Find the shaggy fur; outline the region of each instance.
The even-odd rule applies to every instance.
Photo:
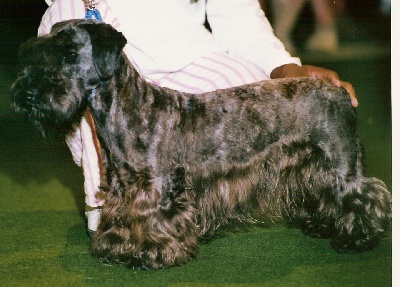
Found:
[[[356,115],[345,90],[318,79],[301,78],[272,80],[196,95],[154,86],[142,79],[121,51],[126,42],[125,38],[110,26],[85,20],[72,20],[55,25],[50,35],[30,40],[21,49],[20,56],[24,69],[12,88],[13,104],[16,111],[27,116],[43,135],[53,130],[68,132],[88,108],[93,116],[104,157],[106,199],[99,227],[93,239],[92,253],[103,261],[123,263],[133,267],[158,268],[184,264],[196,254],[199,238],[211,235],[220,227],[233,221],[252,222],[278,216],[298,224],[306,235],[321,238],[331,238],[332,247],[339,252],[358,252],[374,248],[391,222],[391,197],[383,182],[363,175],[362,150],[356,128]]]

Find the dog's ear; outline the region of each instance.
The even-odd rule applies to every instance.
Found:
[[[111,25],[101,23],[93,24],[86,23],[79,25],[79,27],[85,29],[88,33],[91,39],[93,59],[96,69],[98,74],[102,80],[109,78],[113,73],[116,67],[118,59],[127,41],[123,34],[114,29]]]

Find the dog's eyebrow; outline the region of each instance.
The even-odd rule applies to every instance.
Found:
[[[76,51],[78,50],[77,47],[78,49],[77,45],[72,45],[73,44],[69,45],[63,45],[62,47],[64,51]]]
[[[71,29],[65,29],[58,31],[53,37],[54,41],[55,40],[58,45],[68,47],[72,47],[76,48],[80,45],[82,45],[85,41],[86,43],[85,39],[81,38],[73,31],[71,33]]]
[[[66,34],[64,35],[66,36],[62,35],[54,39],[54,46],[58,51],[63,52],[77,52],[79,49],[79,44],[75,43],[76,42],[72,43],[68,40],[70,39],[70,35]]]

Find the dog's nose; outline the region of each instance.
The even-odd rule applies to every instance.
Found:
[[[19,90],[14,93],[13,94],[14,104],[17,106],[26,108],[27,107],[32,106],[32,105],[36,100],[37,96],[39,92],[37,89],[30,89],[26,90]]]
[[[26,90],[25,93],[26,100],[30,101],[35,99],[39,93],[38,89],[28,89],[30,90]]]

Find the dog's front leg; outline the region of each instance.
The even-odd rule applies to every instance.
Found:
[[[103,261],[121,263],[131,266],[142,268],[152,268],[156,269],[186,263],[197,251],[197,229],[195,221],[195,211],[191,203],[189,191],[186,191],[186,186],[184,178],[185,174],[183,168],[177,167],[172,173],[159,176],[154,175],[147,170],[139,173],[132,185],[124,187],[117,184],[111,185],[124,190],[110,191],[104,206],[100,226],[94,237],[92,247],[93,253]]]

